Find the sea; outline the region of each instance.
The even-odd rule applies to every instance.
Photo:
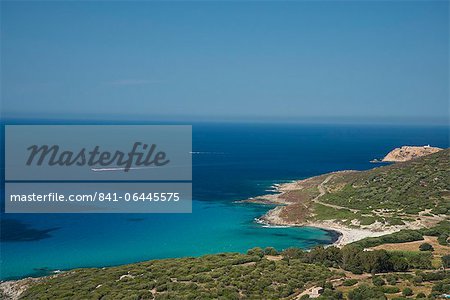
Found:
[[[69,269],[87,267],[104,267],[162,258],[194,256],[223,252],[244,252],[253,247],[274,247],[279,250],[291,247],[309,248],[332,243],[339,237],[335,232],[309,227],[272,227],[257,223],[256,219],[273,207],[265,205],[240,204],[235,201],[273,192],[273,185],[339,170],[362,170],[382,166],[369,161],[381,158],[392,149],[404,145],[430,145],[444,148],[449,146],[449,126],[353,125],[337,125],[221,123],[193,123],[193,208],[190,214],[4,214],[4,201],[2,197],[0,256],[0,280],[18,279],[30,276],[42,276]],[[34,121],[26,124],[52,124],[52,122]],[[1,193],[4,198],[4,182]]]

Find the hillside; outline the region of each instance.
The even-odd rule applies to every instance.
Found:
[[[157,260],[117,267],[98,269],[81,269],[67,272],[51,278],[45,278],[38,282],[33,282],[21,298],[26,299],[141,299],[236,299],[242,298],[259,299],[276,299],[289,296],[306,285],[315,285],[322,281],[332,278],[335,273],[323,266],[302,263],[299,259],[288,264],[287,261],[262,259],[258,252],[253,253],[248,254],[228,253],[204,256],[199,258],[188,258]]]
[[[246,254],[230,253],[208,255],[196,258],[185,258],[156,260],[115,267],[78,269],[43,278],[22,280],[0,283],[0,291],[4,292],[4,299],[148,299],[268,299],[309,299],[309,296],[318,296],[318,300],[347,299],[351,300],[374,299],[407,299],[398,297],[407,292],[421,299],[435,299],[445,293],[450,292],[450,277],[444,269],[450,267],[450,248],[447,242],[439,237],[450,234],[450,223],[444,222],[429,230],[398,233],[373,240],[361,241],[367,246],[374,247],[372,251],[366,251],[358,243],[340,248],[318,246],[308,252],[297,248],[289,248],[279,252],[273,248],[252,248]],[[437,251],[418,251],[423,239],[433,244]],[[390,251],[391,243],[396,243],[395,251]],[[404,241],[418,241],[415,245]]]
[[[448,214],[450,207],[450,148],[436,153],[406,162],[377,168],[362,172],[342,173],[332,178],[326,186],[328,192],[322,198],[323,202],[360,210],[368,214],[375,210],[398,213],[415,214]]]
[[[380,167],[365,171],[345,171],[326,174],[286,184],[279,187],[279,194],[261,196],[247,200],[246,202],[283,204],[271,211],[261,219],[267,223],[298,225],[310,225],[335,229],[332,225],[337,225],[352,229],[359,228],[381,233],[387,233],[407,228],[414,229],[433,226],[439,222],[449,218],[450,204],[450,169],[449,162],[450,148],[435,153],[405,162]]]

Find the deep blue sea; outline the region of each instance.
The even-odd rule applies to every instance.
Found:
[[[393,148],[404,145],[427,145],[449,147],[448,127],[417,127],[352,125],[210,124],[193,124],[193,152],[198,152],[193,155],[193,214],[1,214],[1,280],[49,274],[53,271],[82,267],[96,267],[123,264],[158,258],[192,256],[229,251],[245,252],[248,248],[271,246],[282,249],[292,246],[306,248],[331,242],[337,237],[329,232],[314,228],[267,228],[255,223],[254,219],[269,210],[268,206],[235,204],[234,201],[265,193],[273,184],[312,176],[327,172],[348,169],[363,170],[379,166],[368,162],[375,158],[381,158]]]

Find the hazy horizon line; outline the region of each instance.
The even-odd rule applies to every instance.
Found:
[[[22,121],[78,122],[100,122],[123,123],[149,122],[166,123],[232,123],[285,124],[311,124],[374,125],[413,125],[450,126],[450,120],[448,116],[434,117],[415,117],[373,116],[308,116],[290,117],[248,116],[203,116],[174,115],[170,116],[156,115],[145,116],[141,114],[137,115],[117,114],[112,114],[99,116],[95,114],[64,114],[63,116],[53,114],[45,115],[41,114],[37,115],[31,114],[10,114],[2,117],[2,123]]]

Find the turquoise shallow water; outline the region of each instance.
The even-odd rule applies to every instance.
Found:
[[[364,170],[375,166],[368,162],[374,158],[379,158],[393,148],[403,145],[426,145],[448,147],[448,127],[336,126],[303,125],[193,124],[193,151],[200,153],[194,155],[193,166],[193,191],[194,201],[192,214],[142,214],[138,215],[112,214],[1,214],[1,268],[0,279],[8,279],[49,274],[54,270],[82,267],[96,267],[129,263],[156,258],[191,256],[228,251],[243,251],[256,246],[271,246],[282,249],[292,246],[306,248],[331,242],[337,237],[329,232],[315,228],[265,228],[253,221],[268,210],[266,206],[234,204],[233,200],[239,200],[264,193],[274,183],[317,175],[327,172],[346,169]]]
[[[261,215],[264,211],[263,207],[236,205],[199,201],[194,201],[193,214],[175,215],[86,215],[82,217],[68,218],[63,215],[45,221],[36,219],[31,216],[28,220],[37,228],[60,227],[51,233],[51,237],[34,242],[11,243],[4,247],[2,256],[9,258],[2,261],[2,274],[5,278],[21,276],[28,273],[44,274],[52,270],[82,267],[114,265],[156,258],[190,256],[197,256],[207,253],[243,251],[255,246],[273,246],[281,250],[290,246],[307,247],[329,243],[333,237],[328,232],[313,228],[264,228],[253,222],[253,218]]]

